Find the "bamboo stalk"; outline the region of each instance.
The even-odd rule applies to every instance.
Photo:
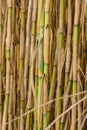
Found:
[[[56,83],[57,79],[57,48],[55,54],[55,59],[53,69],[52,77],[51,81],[51,85],[49,95],[49,101],[51,101],[53,99],[55,92]],[[47,119],[48,124],[50,124],[51,119],[52,105],[53,104],[48,104],[48,108]]]
[[[79,40],[78,42],[79,36],[79,24],[80,10],[80,0],[79,2],[76,0],[75,3],[75,10],[74,25],[73,40],[73,91],[72,89],[73,92],[71,93],[76,94],[77,90],[77,61],[78,57],[77,59],[78,44]],[[72,109],[72,117],[71,130],[77,129],[76,128],[76,124],[74,124],[74,122],[76,119],[76,107]],[[72,104],[76,103],[76,98],[74,95],[72,99]],[[76,11],[77,9],[78,7],[78,12]]]
[[[68,89],[67,86],[68,88],[69,79],[69,75],[71,63],[71,42],[72,38],[71,40],[72,34],[72,9],[71,4],[72,6],[72,0],[68,0],[68,25],[67,29],[68,27],[67,32],[67,46],[66,44],[67,48],[66,60],[65,67],[65,77],[64,90],[66,96],[66,89]],[[63,111],[65,111],[65,106],[63,106]],[[65,102],[67,101],[65,101],[66,99],[65,97],[63,102]],[[63,116],[61,120],[65,121],[63,118]],[[62,122],[63,127],[64,126],[64,122]],[[70,75],[72,73],[71,71]],[[71,78],[70,80],[72,80]],[[68,91],[68,93],[69,93],[69,92]],[[67,99],[67,100],[68,100],[69,99]],[[64,104],[65,103],[63,103],[63,104]],[[68,105],[67,104],[67,106],[68,106]]]
[[[23,114],[25,110],[25,101],[24,86],[24,79],[23,81],[24,77],[24,60],[25,46],[25,24],[26,26],[25,19],[25,14],[26,16],[25,7],[25,1],[23,0],[21,2],[21,13],[20,11],[21,15],[20,13],[21,17],[21,21],[20,34],[20,69],[19,78],[19,82],[20,96],[20,114]],[[21,119],[20,117],[20,129],[23,130],[24,130],[25,125],[23,116]]]
[[[31,23],[32,15],[32,11],[33,1],[31,0],[29,1],[28,10],[27,22],[26,33],[26,43],[25,54],[25,58],[24,71],[24,84],[25,94],[25,98],[27,98],[26,92],[27,93],[28,80],[27,76],[28,77],[29,61],[29,56],[30,48],[30,44],[31,34],[30,36],[31,32]],[[27,99],[26,100],[27,102]]]
[[[38,99],[37,97],[38,101],[38,107],[40,105],[41,101],[41,93],[42,87],[43,73],[43,47],[44,33],[44,0],[42,2],[42,11],[40,21],[39,31],[38,38]],[[41,117],[41,109],[38,109],[38,126],[40,124],[40,120],[43,120],[39,117]],[[39,127],[38,128],[39,130]]]
[[[13,112],[13,89],[14,85],[12,88],[12,86],[14,83],[14,76],[13,78],[14,74],[13,76],[14,72],[14,52],[13,54],[14,50],[14,40],[15,26],[15,21],[14,23],[15,15],[15,3],[16,2],[12,1],[13,10],[12,11],[12,34],[11,47],[11,65],[10,78],[10,91],[9,104],[9,110],[8,111],[9,115],[8,116],[9,120],[12,120],[13,115],[12,110]],[[12,130],[12,125],[14,124],[10,123],[9,122],[8,129],[11,130]],[[12,64],[13,64],[13,65],[12,66]]]
[[[36,62],[34,62],[35,58],[35,51],[34,53],[35,49],[36,37],[36,27],[37,13],[37,1],[35,0],[33,2],[33,6],[32,19],[32,23],[31,36],[31,40],[30,55],[30,61],[29,66],[30,64],[29,69],[29,90],[27,104],[28,107],[27,108],[29,112],[33,106],[32,100],[33,94],[32,96],[33,92],[32,88],[34,88],[34,83],[33,82],[35,81],[32,81],[33,79],[34,63]],[[27,116],[26,129],[30,129],[30,126],[31,114],[27,114]],[[30,104],[29,102],[30,100]]]
[[[58,98],[62,96],[62,83],[60,75],[60,73],[63,73],[61,72],[60,71],[61,67],[60,69],[61,66],[59,65],[60,63],[60,57],[62,57],[63,49],[63,42],[64,38],[63,40],[64,32],[63,33],[64,29],[64,4],[65,6],[64,0],[61,0],[60,2],[60,6],[59,21],[59,27],[58,42],[58,74],[57,72],[58,76],[58,83],[57,87],[58,85],[56,95],[57,99]],[[62,100],[58,100],[57,103],[57,107],[56,105],[57,109],[57,116],[59,116],[61,114],[62,110]],[[60,129],[61,121],[61,119],[59,119],[56,123],[56,130],[59,129]]]
[[[49,52],[50,44],[50,31],[49,33],[50,29],[49,31],[50,27],[50,0],[46,0],[45,3],[45,22],[44,37],[44,72],[47,84],[45,85],[44,83],[44,92],[45,90],[44,96],[44,100],[43,98],[44,102],[45,103],[48,99],[48,87],[49,73],[49,54],[50,50]],[[47,125],[47,106],[44,106],[43,111],[43,129],[45,129]]]
[[[8,106],[9,102],[10,88],[10,61],[11,63],[10,58],[10,54],[11,40],[12,26],[12,1],[10,0],[6,1],[9,3],[7,3],[8,5],[8,19],[7,32],[7,36],[6,51],[6,86],[5,99],[4,108],[3,115],[2,126],[2,130],[6,130],[6,126],[3,124],[6,123],[8,114]]]
[[[72,93],[71,92],[72,84],[73,77],[71,76],[73,75],[72,72],[72,65],[71,68],[69,77],[69,81],[68,82],[66,91],[64,93],[65,99],[64,97],[63,110],[64,111],[68,108],[70,100],[69,102],[69,100],[71,99],[67,98],[68,94]],[[64,127],[66,119],[66,115],[61,118],[61,123],[63,127]]]
[[[69,77],[70,66],[71,58],[71,42],[72,38],[71,40],[72,34],[72,6],[71,8],[72,1],[70,0],[68,0],[68,25],[67,29],[68,27],[67,34],[67,52],[66,59],[65,72],[65,88],[63,89],[66,89],[67,84]]]

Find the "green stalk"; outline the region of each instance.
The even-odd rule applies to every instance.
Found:
[[[36,63],[35,63],[35,96],[36,96],[36,101],[37,101],[37,97],[38,97],[38,54],[36,55]],[[38,37],[39,34],[39,22],[40,22],[40,16],[39,16],[41,12],[40,10],[40,6],[42,7],[42,3],[40,3],[40,0],[37,1],[38,4],[37,5],[38,8],[37,8],[37,31],[36,31],[36,35]],[[38,129],[38,113],[36,109],[34,113],[34,128],[32,129],[37,130]],[[34,106],[36,107],[38,104],[37,103],[34,103]],[[42,0],[41,1],[42,2]],[[41,4],[41,5],[40,4]],[[37,43],[36,43],[37,44]],[[38,46],[38,45],[37,46]]]
[[[42,87],[43,73],[43,46],[44,32],[44,0],[42,2],[42,11],[40,21],[39,31],[38,42],[38,107],[40,106],[41,100],[41,93]],[[38,108],[38,120],[39,118],[38,123],[39,126],[40,124],[41,119],[42,121],[41,116],[41,109]],[[42,125],[42,122],[41,123]],[[39,130],[39,127],[38,128]]]
[[[71,40],[72,34],[72,5],[71,7],[72,3],[72,0],[68,0],[68,24],[67,37],[67,53],[66,58],[65,71],[65,88],[63,89],[66,89],[67,84],[69,77],[70,66],[71,58],[71,42],[72,38]]]
[[[3,115],[2,126],[2,130],[6,130],[6,125],[3,124],[6,123],[8,115],[8,108],[9,102],[10,88],[10,61],[11,63],[10,58],[10,53],[11,41],[12,27],[12,1],[10,0],[8,0],[8,18],[7,33],[7,38],[6,53],[6,88],[5,97],[4,106]]]
[[[44,83],[44,100],[43,98],[44,102],[45,103],[48,99],[48,87],[49,73],[49,59],[50,49],[49,51],[50,47],[50,29],[49,31],[50,27],[49,28],[50,20],[50,0],[46,0],[45,3],[45,23],[44,38],[44,71],[46,83],[46,86]],[[43,128],[44,130],[47,126],[47,106],[44,106],[43,111]]]
[[[58,42],[58,81],[57,94],[57,98],[60,98],[62,95],[62,79],[61,81],[62,77],[60,77],[60,68],[61,70],[60,66],[61,67],[59,59],[60,59],[61,56],[62,58],[63,52],[63,43],[64,37],[63,39],[64,35],[63,37],[64,33],[63,35],[64,31],[63,33],[64,27],[64,10],[65,0],[60,0],[60,6],[59,21],[59,27]],[[56,104],[57,106],[56,105],[57,109],[57,116],[59,116],[62,112],[62,100],[60,100],[62,99],[58,100]],[[61,123],[61,119],[59,119],[56,123],[56,129],[60,130]],[[60,60],[63,61],[63,59]],[[62,71],[61,72],[62,74]]]
[[[73,38],[73,84],[72,93],[73,95],[77,93],[77,66],[78,64],[77,59],[78,59],[77,55],[78,49],[79,35],[79,22],[80,18],[79,20],[80,14],[80,2],[81,1],[75,0],[75,12],[74,23]],[[72,119],[71,126],[71,130],[75,130],[76,128],[76,124],[74,122],[76,119],[76,108],[75,106],[72,110]],[[77,99],[76,100],[76,96],[73,96],[72,100],[72,104],[76,103]],[[78,13],[77,11],[78,8]]]
[[[53,69],[52,77],[51,81],[51,85],[49,95],[49,101],[51,101],[54,97],[56,84],[57,78],[57,50],[55,54],[55,59]],[[54,104],[50,103],[52,104],[48,104],[48,108],[47,119],[48,124],[50,124],[51,119],[52,105]]]

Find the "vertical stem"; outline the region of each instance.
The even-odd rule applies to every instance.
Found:
[[[44,38],[44,70],[45,78],[47,79],[45,79],[47,83],[46,86],[44,83],[44,91],[45,89],[44,96],[44,100],[43,98],[44,102],[45,103],[48,99],[48,87],[49,73],[49,59],[50,49],[49,51],[50,45],[50,26],[49,28],[50,24],[50,0],[46,0],[45,3],[45,23]],[[47,126],[47,106],[44,106],[43,111],[43,128],[44,130]]]
[[[53,99],[55,92],[56,83],[57,79],[57,49],[56,47],[55,57],[53,69],[52,77],[51,81],[51,85],[49,95],[49,101],[51,101]],[[51,119],[52,105],[54,104],[50,103],[52,104],[48,104],[48,112],[47,115],[48,113],[47,117],[47,121],[49,125],[51,120]]]
[[[31,37],[31,34],[30,36],[31,32],[31,26],[32,16],[32,12],[33,2],[34,1],[30,0],[28,4],[30,4],[28,6],[28,10],[27,21],[26,34],[26,43],[25,54],[25,58],[24,71],[24,82],[25,96],[27,102],[27,91],[28,81],[28,77],[29,63],[29,57],[30,47],[30,43],[31,39],[30,41]]]
[[[19,82],[20,96],[20,114],[23,114],[25,110],[25,100],[24,85],[24,60],[25,46],[25,23],[26,25],[25,20],[26,13],[25,6],[25,0],[21,0],[21,19],[20,34],[20,68],[19,72],[20,70],[19,78]],[[24,130],[24,126],[25,128],[24,123],[24,117],[21,117],[20,120],[20,129],[23,130]]]
[[[66,89],[67,84],[69,77],[70,66],[71,58],[71,44],[72,30],[72,8],[71,3],[72,5],[72,0],[68,0],[68,24],[67,37],[67,53],[66,58],[65,71],[65,88],[63,89]]]
[[[8,6],[8,16],[7,31],[7,36],[6,51],[6,86],[5,99],[4,108],[3,115],[2,126],[2,130],[6,130],[6,125],[3,124],[6,123],[8,114],[8,107],[9,101],[10,87],[10,61],[11,63],[10,55],[11,43],[12,29],[12,1],[10,0],[7,1],[8,3],[7,2]]]
[[[30,111],[32,107],[33,101],[32,99],[33,95],[33,90],[32,92],[33,89],[31,88],[34,88],[34,78],[33,80],[34,76],[33,78],[34,74],[35,61],[34,63],[35,59],[35,53],[36,49],[35,51],[36,47],[35,49],[36,37],[36,29],[37,15],[37,0],[34,0],[33,3],[33,8],[32,17],[32,21],[31,36],[31,42],[30,51],[30,55],[29,70],[29,87],[28,94],[27,107],[28,111]],[[27,114],[26,129],[26,130],[30,129],[30,123],[32,122],[30,122],[32,119],[32,117],[30,113],[28,114]],[[34,102],[36,102],[36,98],[34,98]]]
[[[71,6],[72,5],[72,0],[68,0],[68,29],[67,29],[67,44],[66,47],[67,47],[67,54],[66,54],[66,63],[65,63],[65,84],[64,84],[64,91],[66,95],[66,89],[69,89],[67,87],[68,86],[68,82],[69,82],[69,72],[70,72],[70,66],[71,66],[71,37],[72,37],[72,6]],[[62,125],[64,126],[64,123],[65,122],[64,119],[63,119],[64,117],[62,117]],[[64,104],[63,104],[64,107],[63,108],[63,111],[65,111],[65,107]],[[66,102],[65,100],[67,99],[64,98],[64,102]],[[68,95],[68,92],[67,92]],[[63,121],[64,121],[64,122]]]
[[[38,30],[39,28],[39,31],[38,34],[39,32],[38,37],[38,107],[40,106],[41,100],[41,93],[42,87],[43,73],[43,46],[44,32],[44,0],[42,0],[42,5],[39,6],[42,6],[42,11],[40,19],[40,24]],[[42,117],[41,114],[41,110],[42,109],[38,108],[38,117],[39,121],[38,120],[38,125],[40,125],[40,121],[42,120],[41,117]],[[42,122],[41,123],[42,125]],[[39,130],[39,127],[38,128]]]
[[[73,95],[77,93],[77,58],[78,60],[77,55],[78,49],[79,35],[79,23],[80,9],[80,1],[76,0],[75,1],[75,11],[74,24],[73,39],[73,89],[72,87],[73,90],[72,91]],[[74,122],[76,119],[76,108],[75,106],[72,110],[72,119],[71,126],[71,130],[75,130],[76,128],[76,124],[74,124]],[[73,96],[72,100],[72,104],[76,103],[76,96]],[[77,10],[78,8],[78,12]]]
[[[11,46],[11,65],[10,78],[10,91],[9,104],[9,111],[8,109],[9,115],[8,116],[9,120],[12,120],[13,114],[13,104],[16,104],[12,101],[15,101],[13,99],[13,95],[14,81],[13,75],[14,73],[14,53],[12,52],[16,51],[14,49],[14,43],[13,45],[14,41],[15,25],[15,19],[14,21],[15,17],[15,4],[14,0],[12,0],[12,4],[13,8],[12,13],[12,33]],[[10,123],[9,122],[8,129],[11,130],[12,130],[12,125],[14,124]]]
[[[58,74],[57,72],[58,76],[58,80],[57,91],[57,98],[61,97],[62,95],[62,83],[61,78],[63,77],[60,77],[60,68],[61,70],[60,59],[59,61],[60,57],[62,57],[63,53],[63,45],[64,37],[63,39],[64,35],[64,31],[63,33],[64,29],[64,12],[65,0],[60,0],[60,5],[59,20],[59,27],[58,42]],[[58,100],[56,106],[57,104],[56,108],[57,106],[57,116],[59,116],[61,114],[62,110],[62,100],[60,100],[62,99]],[[59,129],[60,129],[61,121],[61,119],[59,119],[56,123],[56,130]],[[64,59],[61,59],[61,60],[62,61]],[[62,74],[62,71],[61,72]]]

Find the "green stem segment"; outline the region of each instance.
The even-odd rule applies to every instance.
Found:
[[[49,38],[50,34],[49,32],[50,26],[49,28],[50,24],[50,21],[49,23],[50,19],[50,3],[51,5],[50,0],[46,0],[45,3],[45,23],[44,38],[44,72],[45,76],[46,84],[44,82],[44,104],[48,99],[48,87],[49,73],[49,59],[50,49],[49,51],[50,45],[50,41],[49,43],[50,39],[50,36]],[[43,111],[43,128],[44,130],[47,126],[47,106],[44,106]]]
[[[49,100],[50,102],[53,98],[55,93],[55,89],[57,77],[57,65],[54,65],[53,70],[53,72],[52,77],[50,90],[49,95]],[[51,109],[52,105],[53,104],[49,104],[48,107],[47,120],[48,124],[50,124],[51,118],[51,111],[52,107]]]
[[[72,93],[73,95],[76,94],[77,90],[77,68],[78,60],[77,62],[78,58],[78,54],[77,56],[78,49],[79,37],[79,28],[80,14],[80,4],[81,6],[80,2],[82,2],[77,0],[75,2],[75,11],[74,24],[73,39],[73,86]],[[74,122],[76,119],[76,108],[75,106],[72,110],[72,117],[71,130],[76,129],[76,124]],[[77,101],[76,96],[73,96],[72,100],[72,104],[76,103],[76,99]],[[78,11],[77,13],[77,9],[78,7]]]
[[[64,33],[63,35],[64,31],[63,33],[64,29],[64,12],[65,0],[60,0],[60,6],[59,21],[59,29],[58,40],[58,81],[57,94],[57,98],[60,98],[62,95],[62,77],[60,77],[60,71],[59,71],[61,68],[60,67],[62,66],[59,65],[60,63],[59,59],[61,58],[59,57],[62,57],[63,53],[62,54],[63,49],[63,45],[64,37],[63,39],[64,35],[63,37]],[[62,99],[58,100],[56,106],[57,104],[57,116],[59,116],[62,112],[62,100],[60,100]],[[60,129],[61,125],[61,119],[59,119],[56,123],[56,129]],[[61,59],[61,61],[62,60],[64,59]],[[62,71],[61,72],[62,74]]]
[[[39,108],[41,101],[42,103],[41,98],[42,93],[41,95],[42,92],[42,88],[43,76],[43,46],[44,32],[44,7],[43,5],[42,7],[42,11],[40,21],[39,31],[38,42],[38,106]],[[38,108],[38,124],[39,126],[39,122],[42,121],[41,117],[41,109]],[[44,6],[44,0],[42,2],[42,3]],[[42,126],[42,122],[41,123],[40,129]]]

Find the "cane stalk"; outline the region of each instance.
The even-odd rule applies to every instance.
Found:
[[[50,45],[50,0],[46,0],[45,3],[45,21],[44,36],[44,73],[46,80],[46,85],[44,85],[44,89],[45,91],[43,100],[44,104],[48,99],[48,86],[49,82],[48,84],[49,76],[49,59],[50,49],[49,51]],[[44,106],[43,111],[43,129],[45,129],[47,125],[47,106]]]
[[[36,41],[36,29],[37,15],[37,0],[34,0],[33,3],[33,8],[32,17],[32,21],[31,36],[31,42],[30,51],[30,55],[29,70],[29,87],[28,88],[29,90],[27,104],[27,111],[30,111],[33,105],[32,102],[33,92],[32,88],[34,88],[33,78],[34,74],[33,76],[35,64],[34,59],[35,61],[35,52],[33,51],[36,51],[35,45]],[[31,116],[32,115],[28,113],[27,115],[26,126],[26,130],[29,129],[30,129],[30,120],[32,120]],[[35,104],[36,102],[36,100],[34,96]],[[33,95],[35,96],[37,95]]]
[[[27,102],[27,93],[28,81],[28,77],[29,63],[29,58],[30,48],[31,34],[31,24],[32,16],[33,2],[34,1],[30,0],[28,4],[28,10],[27,21],[26,34],[26,44],[25,53],[25,57],[24,70],[24,82],[25,96]]]
[[[63,77],[60,77],[60,73],[63,73],[61,72],[63,71],[60,72],[61,68],[60,58],[61,56],[62,57],[64,49],[63,51],[63,44],[64,40],[63,42],[64,38],[63,39],[64,35],[64,31],[63,33],[64,29],[64,8],[65,2],[64,4],[65,0],[60,0],[60,5],[59,20],[59,27],[58,42],[58,74],[57,72],[58,76],[58,83],[57,88],[56,97],[59,98],[62,96],[62,82],[61,78]],[[62,112],[62,100],[60,100],[62,99],[58,100],[56,104],[57,106],[56,105],[57,109],[57,116],[59,116]],[[60,129],[61,121],[61,119],[59,119],[56,123],[56,130],[59,129]],[[64,60],[62,58],[61,57],[61,61]]]
[[[56,47],[55,57],[53,69],[52,77],[51,81],[51,85],[49,95],[49,101],[51,101],[54,97],[56,84],[57,78],[57,49]],[[52,105],[54,104],[48,104],[48,108],[47,119],[48,124],[50,124],[51,120],[51,119]]]
[[[6,123],[8,114],[8,107],[9,103],[10,89],[10,65],[11,61],[10,57],[11,47],[11,43],[12,29],[12,1],[10,0],[7,1],[8,11],[8,15],[7,30],[7,36],[6,51],[6,86],[5,97],[4,106],[3,115],[2,126],[2,130],[6,130],[6,125],[3,124]]]
[[[42,87],[43,73],[43,45],[44,41],[43,43],[44,37],[44,0],[42,0],[42,5],[39,6],[42,6],[42,11],[40,19],[40,22],[38,36],[38,98],[37,96],[38,102],[38,107],[40,106],[41,100],[41,93]],[[41,117],[41,109],[38,108],[38,117],[39,121],[38,120],[38,125],[40,125],[40,121],[42,120]],[[41,123],[42,125],[42,122]],[[39,130],[39,127],[38,128]]]
[[[74,23],[73,38],[73,84],[72,93],[73,95],[77,93],[77,59],[78,59],[77,55],[78,49],[79,35],[79,23],[80,17],[79,19],[80,15],[80,1],[76,0],[75,1],[75,10]],[[76,128],[76,124],[74,124],[74,122],[76,119],[76,108],[75,106],[72,110],[72,117],[71,126],[71,130],[75,130]],[[72,100],[72,104],[76,103],[77,99],[76,100],[76,96],[73,96]],[[78,8],[78,13],[77,11]]]
[[[25,20],[26,13],[25,6],[25,0],[22,0],[21,3],[21,10],[20,15],[21,19],[20,34],[20,68],[19,72],[20,70],[19,75],[19,82],[20,96],[20,114],[23,114],[25,110],[25,100],[24,85],[24,58],[25,54],[24,56],[25,52],[25,29],[26,25]],[[24,121],[24,117],[21,117],[20,120],[20,129],[23,130],[24,130],[25,125]]]
[[[65,70],[65,77],[64,90],[65,95],[67,94],[65,93],[69,94],[68,93],[67,91],[66,93],[66,89],[69,89],[67,88],[68,86],[69,79],[69,75],[71,64],[71,47],[72,33],[72,9],[71,4],[72,6],[72,0],[68,0],[68,25],[67,29],[68,27],[67,32],[67,46],[66,44],[67,52],[66,57]],[[62,121],[61,121],[63,126],[64,126],[64,122],[62,122],[66,120],[63,119],[63,116],[61,120],[64,120]],[[63,111],[65,111],[65,106],[63,102]],[[68,102],[66,101],[65,100],[67,99],[64,98],[64,102]]]

